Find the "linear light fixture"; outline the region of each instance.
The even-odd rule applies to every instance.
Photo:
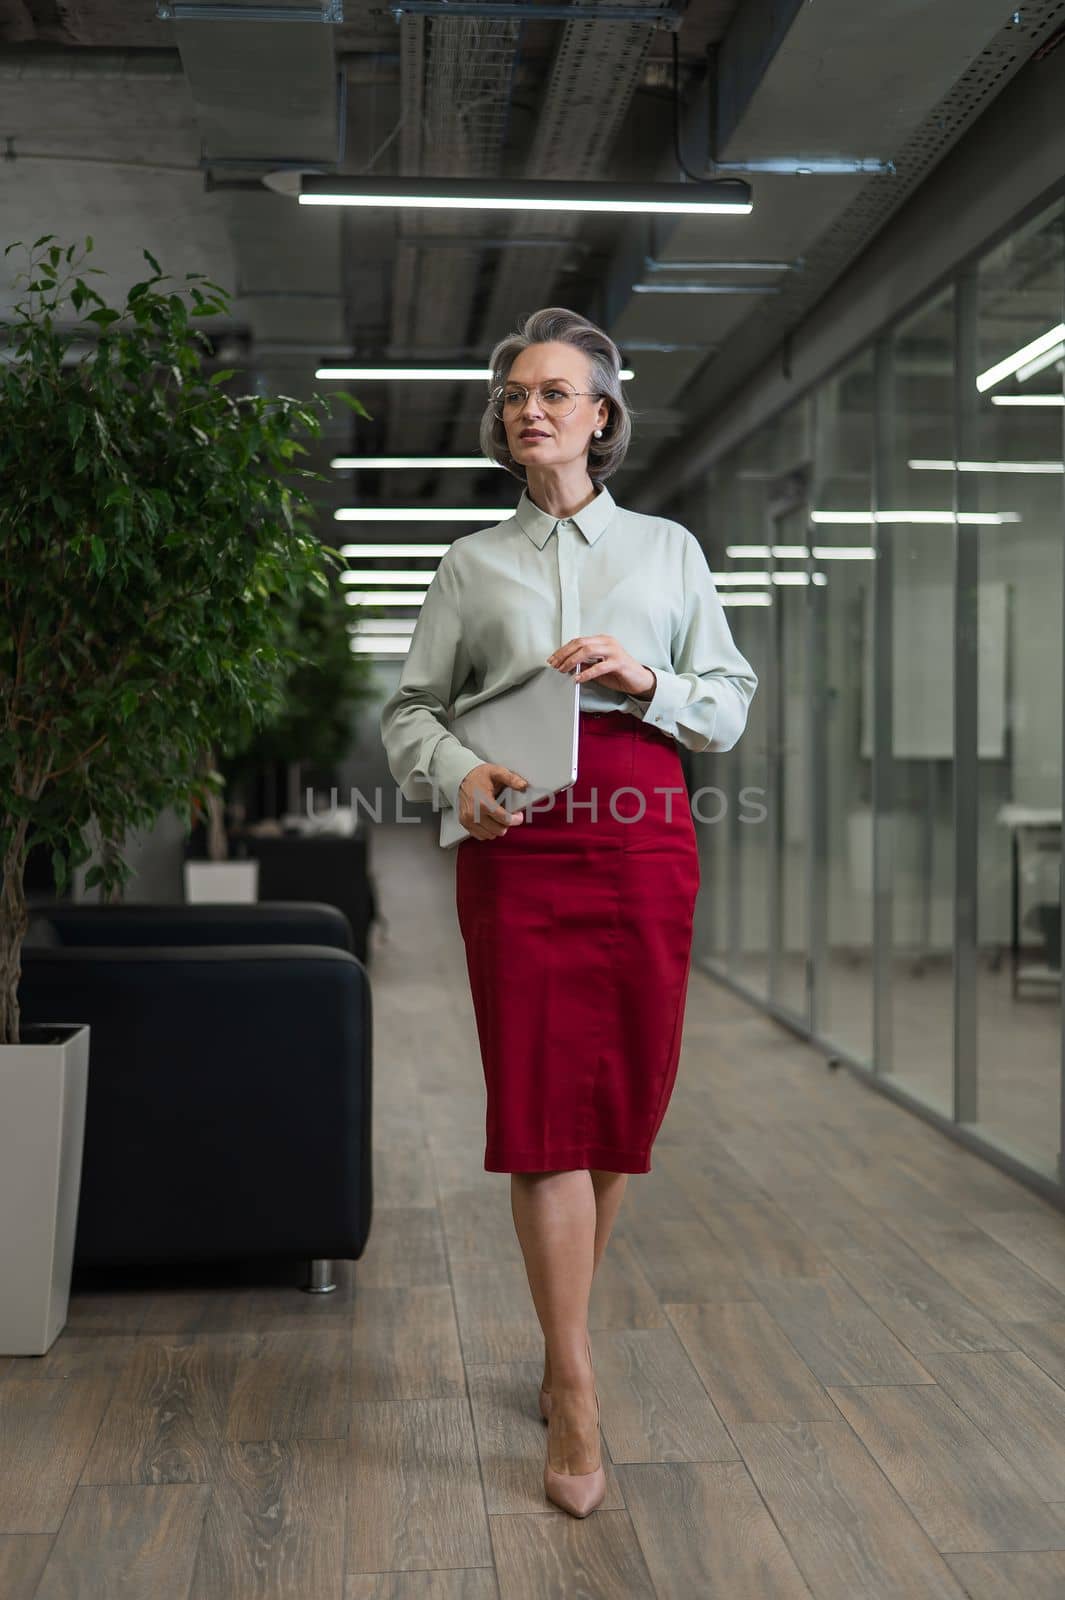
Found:
[[[345,594],[345,600],[350,605],[371,605],[377,607],[401,607],[420,606],[425,600],[425,591],[407,593],[403,591],[383,591],[379,593],[368,591],[355,591]]]
[[[330,467],[340,470],[355,470],[359,469],[388,470],[429,468],[434,470],[450,468],[473,469],[488,467],[502,467],[499,462],[484,456],[337,456],[330,461]]]
[[[409,651],[410,641],[407,636],[380,636],[366,638],[352,637],[350,643],[351,653],[384,656],[406,655]]]
[[[358,543],[341,545],[339,552],[344,557],[379,557],[420,556],[440,558],[451,548],[450,544],[422,544],[410,542],[406,543]]]
[[[304,173],[297,201],[302,205],[489,210],[514,210],[687,215],[748,214],[752,211],[751,186],[738,178],[717,181],[632,184],[584,181],[521,179],[503,180],[357,176]]]
[[[755,592],[738,592],[726,594],[720,597],[723,606],[768,606],[772,604],[772,596],[768,592],[757,591]]]
[[[977,376],[976,385],[978,391],[983,392],[1032,363],[1039,357],[1065,342],[1065,323],[1060,323]]]
[[[775,559],[806,559],[810,553],[805,545],[776,545],[772,546],[755,544],[734,544],[726,546],[725,555],[732,559],[742,558],[767,559],[772,555]]]
[[[1010,407],[1014,406],[1023,407],[1065,407],[1065,394],[1059,393],[1042,393],[1044,394],[992,396],[992,405]]]
[[[456,381],[471,380],[488,381],[493,375],[491,368],[415,366],[408,367],[383,365],[323,367],[316,369],[314,377],[326,379],[343,379],[420,381],[441,380]],[[631,379],[634,375],[633,369],[622,368],[618,376],[623,380]]]
[[[387,584],[395,586],[404,585],[426,586],[433,576],[431,572],[394,569],[382,571],[345,571],[340,574],[340,583],[345,584]]]
[[[870,546],[813,546],[812,551],[805,546],[785,545],[770,546],[750,544],[726,545],[726,556],[732,559],[768,559],[771,552],[775,559],[807,559],[812,552],[814,559],[875,559],[875,550]]]
[[[454,508],[434,506],[421,507],[347,507],[334,510],[334,520],[364,522],[438,521],[443,522],[482,521],[487,526],[513,516],[515,508]]]
[[[876,558],[876,552],[873,547],[861,546],[815,546],[812,549],[813,558],[817,560],[872,560]]]
[[[1018,381],[1024,383],[1039,373],[1056,364],[1060,363],[1065,353],[1065,341],[1053,347],[1018,369],[1016,375]]]
[[[634,283],[630,287],[633,293],[650,294],[762,295],[780,293],[781,289],[779,284],[746,283],[740,284],[707,284],[703,283],[687,284],[664,282],[646,284]]]
[[[894,160],[871,157],[834,158],[786,156],[782,157],[732,161],[713,161],[715,171],[728,172],[757,172],[799,176],[822,175],[848,175],[854,173],[873,173],[891,175],[897,173]]]
[[[955,512],[943,510],[903,510],[899,511],[882,511],[873,513],[861,511],[811,511],[808,516],[812,522],[823,524],[850,524],[867,525],[875,523],[892,524],[908,524],[951,525],[956,521],[961,524],[978,525],[1013,523],[1021,520],[1018,512],[987,513],[981,512]]]
[[[801,585],[810,583],[810,576],[804,572],[791,571],[771,574],[763,571],[741,571],[717,574],[714,579],[716,586],[733,585],[741,588],[745,585],[754,586],[762,585],[767,586],[773,583],[780,585]],[[824,584],[826,580],[825,575],[815,572],[813,579],[814,584]]]
[[[372,618],[357,619],[349,625],[348,631],[353,634],[413,634],[417,619],[397,618]]]
[[[366,365],[324,366],[316,369],[315,377],[319,379],[420,381],[441,380],[453,381],[474,380],[487,381],[493,376],[490,368],[414,366],[391,365]]]
[[[769,559],[770,553],[776,559],[806,559],[810,553],[806,545],[776,545],[772,546],[751,544],[736,544],[726,546],[726,556],[733,558]]]
[[[977,473],[1056,474],[1061,475],[1065,470],[1065,464],[1061,461],[979,461],[924,459],[908,459],[907,466],[915,470],[954,471]]]
[[[644,255],[644,269],[649,272],[678,271],[786,271],[797,270],[804,258],[800,257],[789,260],[718,260],[668,260]]]

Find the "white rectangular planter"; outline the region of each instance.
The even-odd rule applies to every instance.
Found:
[[[40,1355],[46,1353],[66,1324],[80,1189],[88,1075],[90,1031],[87,1024],[25,1025],[23,1038],[48,1040],[0,1046],[0,1355]]]
[[[189,860],[184,862],[185,903],[252,903],[257,901],[259,863],[257,859],[215,862]]]

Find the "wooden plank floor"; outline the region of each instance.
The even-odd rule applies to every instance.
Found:
[[[550,1506],[541,1492],[545,1437],[535,1401],[543,1347],[511,1222],[508,1176],[483,1172],[484,1090],[453,899],[454,857],[437,851],[431,826],[377,829],[372,843],[383,915],[373,959],[375,1019],[375,1220],[364,1261],[341,1266],[336,1295],[301,1295],[298,1272],[163,1276],[78,1288],[67,1328],[46,1358],[0,1359],[0,1595],[5,1600],[634,1600],[956,1600],[1060,1600],[1065,1593],[1065,1216],[855,1080],[696,972],[692,977],[679,1082],[647,1176],[634,1176],[593,1292],[591,1320],[609,1484],[605,1506],[581,1523]]]

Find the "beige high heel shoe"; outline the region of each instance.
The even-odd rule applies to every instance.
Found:
[[[548,1457],[544,1470],[544,1485],[546,1498],[575,1517],[582,1518],[598,1507],[605,1497],[606,1487],[605,1471],[600,1460],[600,1465],[591,1472],[580,1474],[569,1473],[552,1468]],[[600,1419],[599,1396],[596,1390],[596,1425],[598,1434]]]
[[[549,1421],[552,1395],[551,1391],[546,1389],[541,1385],[539,1389],[539,1407],[542,1419],[546,1425]],[[591,1360],[590,1342],[586,1346],[590,1364]]]

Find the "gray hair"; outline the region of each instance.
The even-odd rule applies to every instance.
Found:
[[[513,362],[524,349],[539,343],[562,342],[578,348],[590,359],[590,387],[610,403],[610,412],[600,439],[590,438],[588,453],[588,473],[596,483],[610,477],[623,462],[631,440],[633,412],[623,394],[620,351],[612,339],[594,323],[565,307],[545,307],[530,314],[516,331],[500,340],[491,352],[489,392],[506,381]],[[496,415],[489,398],[480,422],[479,441],[483,454],[501,465],[525,484],[527,480],[526,468],[510,454],[503,420]]]

